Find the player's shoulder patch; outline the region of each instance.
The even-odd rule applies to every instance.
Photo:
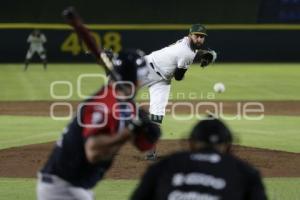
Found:
[[[99,128],[103,127],[107,125],[110,112],[106,104],[105,103],[97,102],[84,102],[79,105],[79,109],[77,110],[82,110],[78,116],[79,120],[79,124],[83,127],[90,128]]]

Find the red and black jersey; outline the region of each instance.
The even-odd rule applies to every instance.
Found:
[[[90,188],[94,187],[111,165],[112,160],[104,161],[94,164],[89,163],[86,159],[84,145],[87,138],[93,135],[102,134],[113,135],[118,133],[125,125],[127,120],[135,115],[134,106],[127,102],[118,102],[112,86],[106,86],[99,91],[98,93],[88,100],[79,105],[77,115],[63,132],[61,140],[57,141],[56,145],[47,163],[41,171],[40,173],[57,175],[75,186],[86,188]]]

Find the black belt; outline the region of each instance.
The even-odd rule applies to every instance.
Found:
[[[153,63],[150,62],[150,65],[153,70],[160,76],[163,78],[163,77],[160,72],[157,71],[153,64]]]
[[[45,174],[41,174],[41,181],[45,183],[53,183],[54,182],[52,177],[50,176],[52,175]]]

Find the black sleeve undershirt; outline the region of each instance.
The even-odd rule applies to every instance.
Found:
[[[183,79],[184,77],[184,75],[187,70],[188,69],[180,68],[176,68],[175,73],[174,71],[174,76],[175,80],[179,81]]]

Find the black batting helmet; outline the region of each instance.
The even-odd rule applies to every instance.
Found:
[[[231,132],[227,126],[220,120],[212,117],[208,117],[208,118],[199,122],[193,129],[191,133],[190,138],[192,141],[198,141],[203,142],[210,145],[221,144],[228,143],[226,144],[231,144],[233,139]]]
[[[128,49],[130,50],[125,50],[120,52],[117,54],[112,58],[112,62],[114,66],[114,70],[119,77],[121,81],[128,81],[134,83],[136,86],[139,77],[138,77],[140,73],[138,72],[145,70],[146,66],[146,62],[144,58],[144,52],[140,50],[136,49]]]

